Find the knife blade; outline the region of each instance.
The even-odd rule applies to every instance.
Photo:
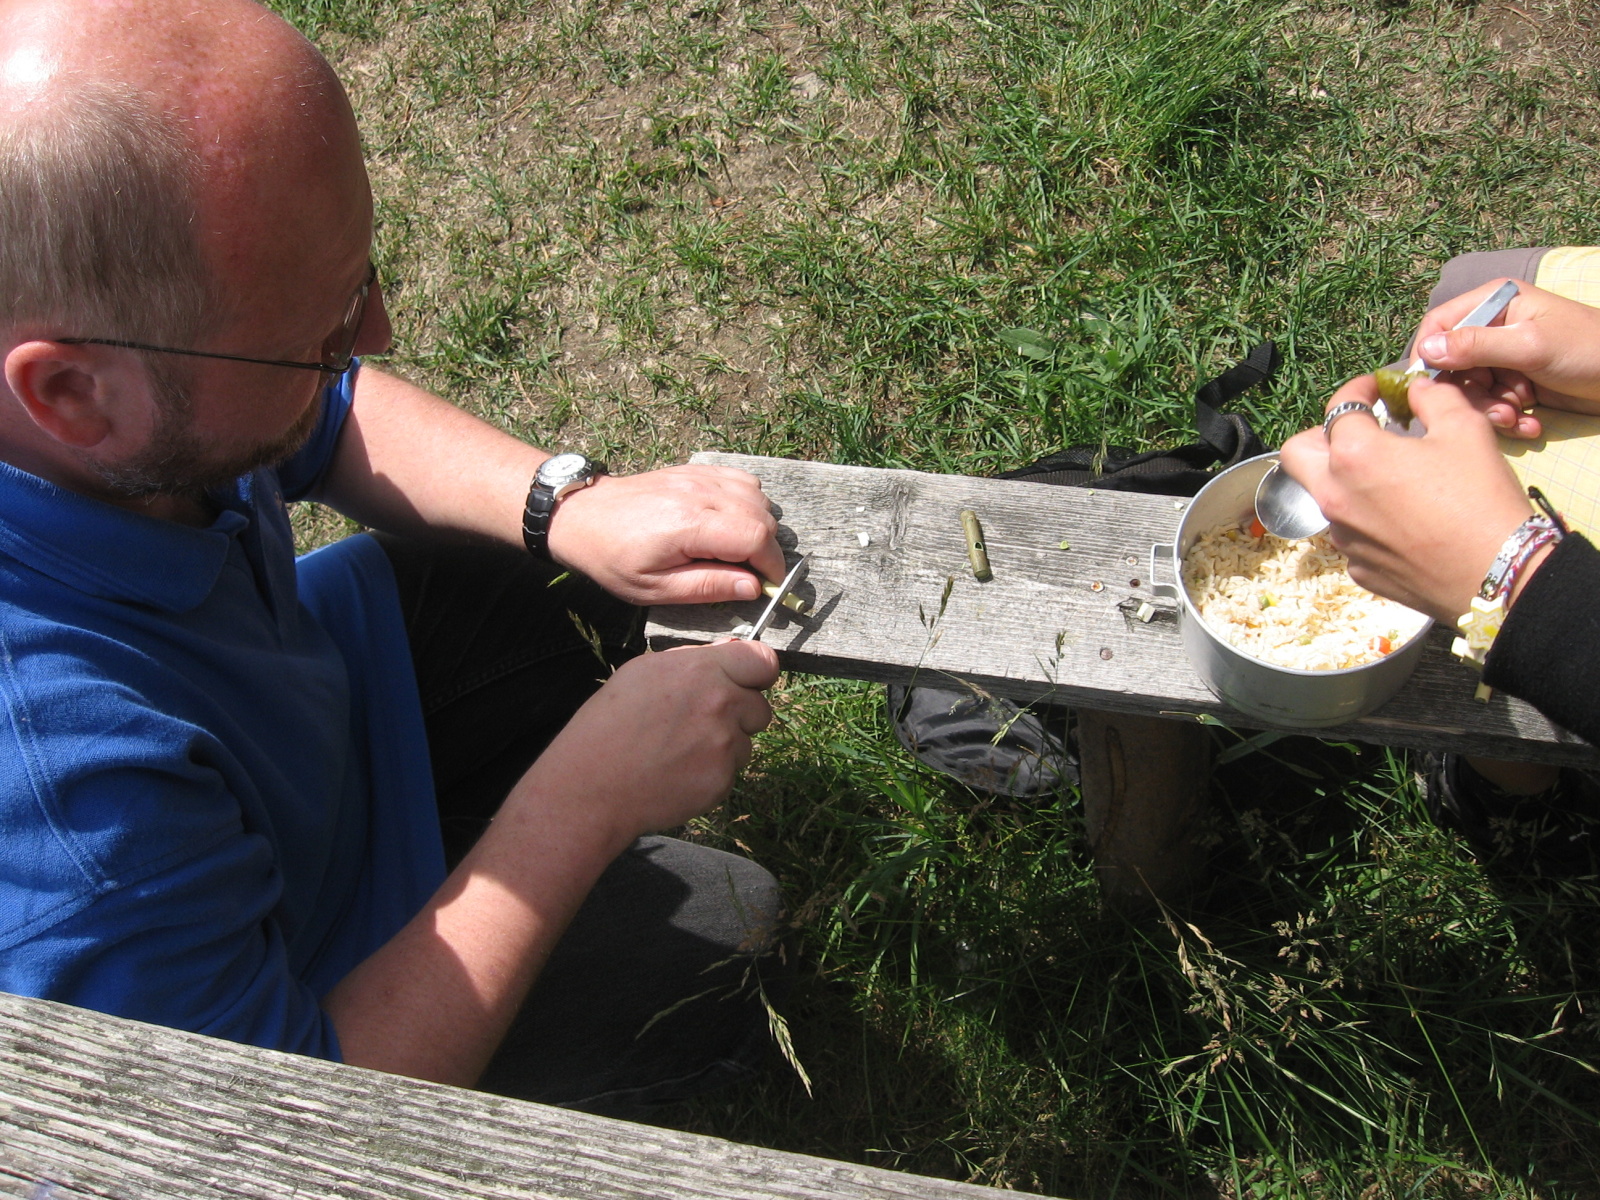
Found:
[[[747,630],[739,634],[740,639],[750,641],[759,640],[781,603],[783,596],[804,579],[808,568],[809,554],[802,556],[793,566],[786,575],[754,624]]]

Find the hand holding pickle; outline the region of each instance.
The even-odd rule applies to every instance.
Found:
[[[1410,384],[1427,373],[1421,370],[1401,370],[1391,367],[1382,367],[1373,372],[1379,398],[1383,401],[1391,418],[1406,426],[1415,418],[1409,399]]]
[[[1542,436],[1543,426],[1529,411],[1536,406],[1600,415],[1600,311],[1523,283],[1499,324],[1485,327],[1456,329],[1452,326],[1498,286],[1498,280],[1448,301],[1429,312],[1420,324],[1415,343],[1416,353],[1431,367],[1451,373],[1451,380],[1503,436],[1526,439]],[[1384,398],[1392,413],[1399,416],[1385,391]]]
[[[1409,430],[1413,419],[1409,398],[1409,384],[1424,375],[1431,379],[1440,375],[1440,368],[1431,366],[1418,356],[1405,371],[1400,373],[1390,367],[1375,372],[1375,379],[1382,399],[1391,417],[1401,426]],[[1521,291],[1518,281],[1507,279],[1495,286],[1489,294],[1452,326],[1452,330],[1490,325],[1502,316],[1511,302]]]

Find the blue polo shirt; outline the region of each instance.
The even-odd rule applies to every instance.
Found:
[[[339,1043],[318,998],[398,930],[436,890],[444,874],[424,731],[404,626],[387,557],[372,539],[358,535],[296,561],[285,502],[309,493],[327,466],[350,403],[353,371],[325,392],[320,425],[305,449],[279,468],[259,470],[213,495],[221,512],[208,529],[185,527],[91,500],[0,462],[0,988],[261,1046],[337,1059]]]

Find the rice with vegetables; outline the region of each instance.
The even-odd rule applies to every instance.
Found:
[[[1202,535],[1185,556],[1183,574],[1188,593],[1207,625],[1219,636],[1244,653],[1275,665],[1311,671],[1344,669],[1376,661],[1404,644],[1426,624],[1426,616],[1360,588],[1348,575],[1348,561],[1325,533],[1309,539],[1287,540],[1261,531],[1257,537],[1250,521],[1219,526]]]

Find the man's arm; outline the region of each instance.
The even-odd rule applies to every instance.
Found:
[[[638,604],[753,599],[760,586],[743,564],[776,581],[784,574],[783,556],[775,541],[776,525],[757,479],[746,472],[711,466],[683,466],[626,477],[605,477],[562,500],[550,525],[549,546],[556,561],[590,576],[613,593]],[[522,509],[536,468],[549,455],[395,376],[363,366],[356,378],[353,403],[324,483],[315,498],[369,526],[402,534],[444,530],[494,538],[520,546]]]
[[[730,643],[643,656],[626,664],[585,704],[512,790],[486,834],[420,913],[323,998],[346,1061],[400,1074],[464,1084],[475,1082],[572,916],[604,868],[638,835],[679,824],[719,803],[750,756],[750,735],[767,725],[771,710],[759,692],[776,678],[776,655],[760,644]],[[520,544],[522,508],[533,472],[546,455],[402,380],[364,368],[319,499],[372,526],[403,533],[442,529]],[[552,554],[628,599],[729,598],[742,580],[755,592],[755,579],[732,563],[778,558],[774,523],[754,476],[715,468],[689,467],[600,482],[562,501],[550,531]]]
[[[641,656],[624,665],[579,711],[511,792],[487,831],[422,912],[323,998],[347,1062],[399,1074],[462,1085],[475,1083],[573,914],[607,865],[641,833],[674,826],[719,803],[750,756],[752,734],[765,727],[772,713],[760,691],[776,680],[776,654],[754,642],[729,642]]]

